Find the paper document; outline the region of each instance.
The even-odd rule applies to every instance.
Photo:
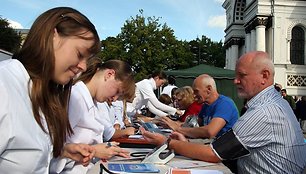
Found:
[[[144,139],[142,135],[129,135],[129,137],[127,138],[132,139]]]
[[[203,170],[197,169],[178,169],[170,168],[168,172],[168,174],[223,174],[223,172],[216,170],[209,170],[201,169]]]
[[[171,161],[166,164],[169,166],[175,168],[186,169],[190,168],[194,168],[210,166],[216,165],[218,163],[212,163],[196,160],[180,160],[178,161]]]

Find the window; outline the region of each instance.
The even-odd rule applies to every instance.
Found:
[[[235,6],[235,14],[234,12],[235,16],[235,20],[236,18],[235,22],[243,22],[244,9],[245,5],[245,0],[237,0]]]
[[[305,33],[303,28],[298,26],[294,26],[292,30],[292,37],[290,45],[290,58],[291,64],[304,65],[305,63]]]

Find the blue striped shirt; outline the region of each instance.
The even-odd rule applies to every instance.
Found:
[[[255,96],[247,102],[248,109],[243,117],[239,118],[233,128],[233,130],[242,142],[248,149],[251,155],[238,159],[238,173],[276,173],[274,174],[288,173],[292,174],[297,173],[301,173],[306,166],[306,144],[304,143],[304,139],[302,131],[292,110],[289,105],[274,88],[272,85]]]

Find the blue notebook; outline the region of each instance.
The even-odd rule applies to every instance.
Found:
[[[108,165],[108,169],[114,172],[119,172],[136,173],[159,173],[160,170],[154,165],[153,164],[145,163],[109,163]]]

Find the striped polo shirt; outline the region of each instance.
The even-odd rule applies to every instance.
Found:
[[[306,144],[304,143],[304,139],[302,131],[292,110],[289,105],[274,88],[272,85],[262,91],[247,102],[247,110],[243,117],[240,117],[234,126],[233,130],[241,141],[248,149],[251,155],[238,159],[238,173],[273,173],[277,174],[284,173],[288,173],[292,174],[297,173],[301,173],[306,166]]]

